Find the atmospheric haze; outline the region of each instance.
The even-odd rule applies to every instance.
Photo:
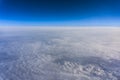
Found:
[[[97,27],[91,28],[85,27],[87,28],[0,28],[0,80],[120,80],[120,28],[115,27],[113,28],[101,28]]]

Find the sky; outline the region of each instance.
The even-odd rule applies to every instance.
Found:
[[[38,26],[120,26],[120,0],[0,0],[0,26],[11,26],[15,25],[20,26],[20,25],[31,26],[37,25]]]

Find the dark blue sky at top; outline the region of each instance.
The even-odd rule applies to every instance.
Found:
[[[0,24],[3,25],[7,25],[5,24],[11,25],[15,24],[19,25],[23,24],[28,25],[66,25],[72,26],[77,25],[88,25],[86,26],[92,25],[96,25],[98,26],[103,25],[108,25],[113,26],[120,25],[120,0],[0,0]]]

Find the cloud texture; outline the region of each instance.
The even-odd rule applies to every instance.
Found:
[[[120,78],[120,47],[120,29],[118,28],[67,28],[63,28],[45,29],[39,28],[37,29],[25,29],[9,31],[3,30],[5,31],[0,30],[0,80],[119,80]]]

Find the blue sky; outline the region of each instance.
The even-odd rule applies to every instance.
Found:
[[[120,0],[0,0],[0,25],[3,26],[15,25],[15,26],[19,25],[23,25],[27,26],[31,25],[44,26],[120,26]]]

